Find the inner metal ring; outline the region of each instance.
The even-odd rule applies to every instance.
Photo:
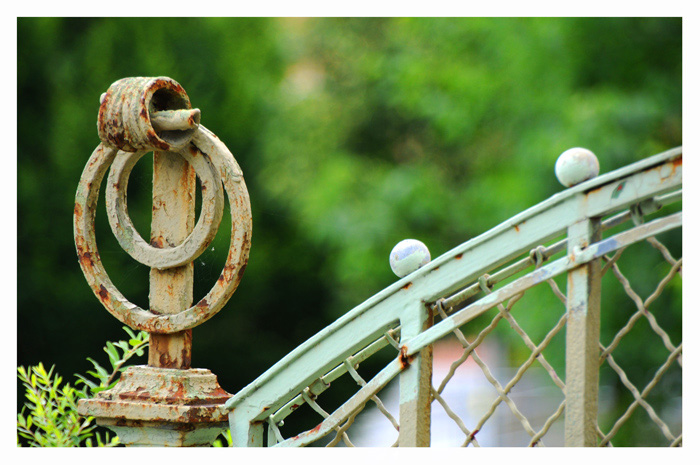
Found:
[[[179,245],[173,247],[159,248],[152,246],[143,239],[135,228],[128,214],[127,207],[127,187],[130,174],[135,165],[147,152],[118,152],[111,167],[106,188],[106,198],[108,218],[111,228],[121,247],[133,258],[143,264],[153,268],[166,269],[181,266],[191,262],[204,252],[216,235],[223,213],[224,201],[220,175],[207,155],[198,151],[192,152],[185,149],[177,152],[168,152],[173,156],[180,155],[193,166],[202,186],[202,211],[196,226],[187,238]]]

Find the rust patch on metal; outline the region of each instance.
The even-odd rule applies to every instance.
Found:
[[[682,168],[682,157],[680,157],[671,161],[671,173],[667,176],[665,177],[673,176],[675,175],[678,168]]]
[[[514,227],[516,232],[520,232],[520,229],[518,225],[514,225],[516,226]]]
[[[142,427],[142,422],[137,420],[130,420],[123,418],[118,418],[115,423],[116,426],[125,426],[138,427]]]
[[[82,241],[76,243],[77,254],[79,259],[79,262],[83,268],[92,268],[94,265],[94,261],[92,255],[90,251],[86,249],[82,242]]]
[[[192,339],[191,330],[184,331],[171,334],[151,334],[149,340],[149,365],[160,368],[190,369],[191,365],[191,357]]]
[[[144,388],[139,386],[135,391],[131,392],[127,392],[119,393],[117,397],[121,399],[135,399],[146,400],[151,397],[151,393]]]
[[[247,259],[246,262],[242,264],[241,265],[237,274],[238,279],[242,279],[241,278],[247,266]]]
[[[462,259],[463,255],[463,253],[460,253],[456,255],[455,258],[455,259],[459,260]]]
[[[189,432],[195,430],[195,425],[191,423],[179,423],[174,429],[177,431]]]
[[[584,193],[585,197],[587,197],[591,195],[596,194],[602,191],[603,188],[607,186],[600,186]]]
[[[428,323],[430,327],[434,323],[435,313],[435,308],[433,304],[424,301],[423,303],[427,311],[428,315]]]
[[[175,362],[177,361],[172,360],[168,353],[161,353],[159,357],[159,367],[166,368],[179,368],[179,364]]]
[[[92,258],[92,254],[89,252],[84,252],[79,256],[79,260],[82,266],[90,268],[94,266],[94,262]]]
[[[399,356],[399,362],[401,367],[401,371],[408,367],[415,357],[411,356],[407,356],[407,347],[405,346],[401,346]]]
[[[170,396],[171,398],[178,399],[183,399],[185,396],[185,392],[186,392],[184,384],[181,382],[176,381],[173,383],[176,388],[176,389]]]
[[[146,133],[146,137],[149,143],[154,147],[166,151],[171,148],[169,144],[160,139],[157,135],[154,130],[149,130],[147,134]]]
[[[191,344],[190,342],[189,347],[182,348],[181,355],[182,365],[186,367],[191,367]]]
[[[412,286],[412,282],[408,282],[407,284],[402,287],[402,289],[407,290]]]
[[[219,282],[228,281],[230,281],[232,273],[235,268],[235,264],[229,263],[227,263],[222,271],[222,272],[218,279]],[[246,264],[243,264],[243,269],[245,269]]]
[[[104,302],[109,301],[109,293],[108,291],[103,284],[100,284],[100,289],[98,293],[100,299],[104,304]]]

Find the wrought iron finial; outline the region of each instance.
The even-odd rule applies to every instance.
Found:
[[[79,403],[79,413],[97,417],[97,422],[114,430],[124,444],[153,445],[202,445],[211,443],[226,425],[226,413],[221,406],[231,396],[219,386],[216,377],[207,369],[191,369],[192,328],[212,317],[223,308],[238,286],[247,263],[250,246],[252,223],[249,197],[240,167],[225,145],[212,133],[200,125],[201,111],[191,107],[189,98],[180,84],[167,77],[137,77],[118,80],[101,96],[97,127],[101,141],[86,164],[77,190],[74,213],[74,236],[80,266],[95,295],[111,314],[130,327],[150,332],[148,366],[129,367],[115,386]],[[100,187],[108,170],[105,195],[110,226],[121,247],[135,260],[151,268],[150,279],[149,308],[143,309],[128,301],[112,283],[103,265],[97,248],[94,223]],[[231,240],[225,267],[212,289],[193,306],[193,262],[212,243],[222,219],[224,207],[224,190],[231,205]],[[152,222],[150,240],[146,241],[136,230],[127,212],[127,186],[131,171],[140,158],[150,151],[154,154]],[[202,211],[195,226],[195,176],[199,178],[202,191]]]

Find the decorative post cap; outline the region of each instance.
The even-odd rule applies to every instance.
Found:
[[[392,250],[390,254],[390,265],[393,272],[400,278],[402,278],[430,262],[431,258],[430,253],[426,245],[419,241],[414,239],[406,239],[399,242]]]
[[[594,153],[587,149],[578,147],[569,149],[562,153],[558,158],[555,165],[555,174],[560,183],[566,187],[571,187],[593,178],[599,174],[599,164],[597,158]]]

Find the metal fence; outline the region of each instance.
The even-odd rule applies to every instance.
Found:
[[[239,166],[222,141],[199,124],[201,111],[192,107],[184,88],[168,77],[137,77],[118,80],[101,96],[97,130],[101,141],[88,160],[79,183],[74,210],[74,235],[79,264],[97,299],[122,323],[150,333],[148,366],[129,367],[114,386],[78,403],[78,412],[115,431],[124,445],[209,445],[229,421],[234,446],[377,445],[390,446],[593,445],[681,445],[681,212],[682,152],[680,147],[599,177],[596,156],[584,149],[571,149],[560,156],[554,172],[567,189],[430,262],[427,249],[414,264],[412,255],[392,254],[392,269],[403,278],[352,310],[297,348],[233,397],[222,389],[209,369],[191,369],[191,329],[220,312],[237,287],[246,266],[252,230],[248,192]],[[148,310],[129,302],[111,282],[98,253],[94,224],[100,187],[104,176],[108,222],[121,247],[137,261],[151,268]],[[193,306],[193,261],[211,244],[223,215],[224,191],[230,203],[231,239],[226,264],[211,290]],[[129,173],[137,161],[148,151],[154,151],[153,202],[150,242],[136,232],[127,212],[126,195]],[[202,187],[202,211],[196,225],[194,207],[196,176]],[[307,426],[304,411],[320,419]]]
[[[427,446],[436,445],[448,437],[454,442],[445,445],[613,446],[620,437],[623,445],[682,445],[680,410],[682,359],[680,296],[682,262],[661,241],[670,241],[680,250],[681,218],[682,150],[678,148],[582,183],[560,193],[441,256],[365,301],[294,350],[227,402],[233,446],[375,445],[374,440],[386,437],[385,446]],[[356,391],[335,408],[325,410],[323,393],[342,380],[356,382]],[[315,410],[320,422],[311,429],[294,430],[284,424],[301,408]],[[363,363],[371,358],[388,360],[378,372],[363,371]],[[642,267],[659,278],[654,282],[635,282]],[[650,351],[640,351],[640,338]]]

